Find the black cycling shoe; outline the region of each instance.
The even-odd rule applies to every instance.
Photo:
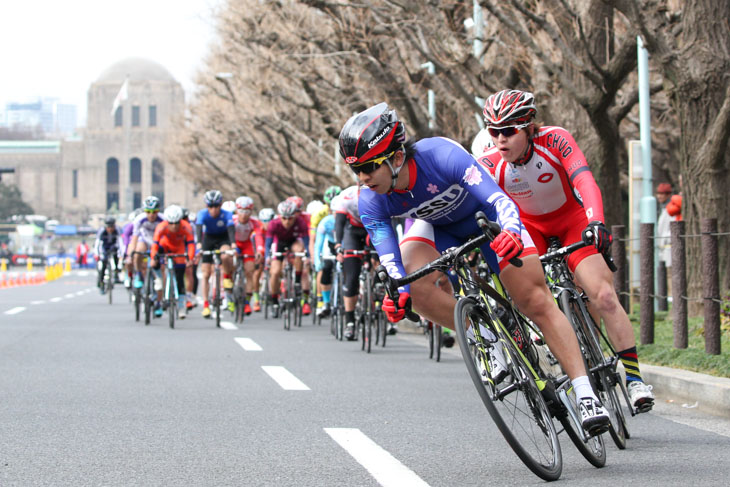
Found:
[[[345,339],[349,341],[352,341],[356,340],[355,331],[355,327],[354,323],[348,323],[346,326],[346,330],[344,334]]]

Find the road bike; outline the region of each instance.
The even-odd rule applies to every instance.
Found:
[[[582,428],[577,409],[575,395],[569,379],[561,370],[546,344],[539,329],[514,307],[496,274],[491,273],[489,281],[479,276],[466,260],[467,253],[491,241],[501,230],[498,224],[489,221],[481,211],[475,216],[483,234],[468,240],[463,246],[448,249],[437,259],[401,279],[390,278],[384,266],[379,267],[377,273],[391,299],[398,303],[398,287],[408,284],[434,271],[446,273],[451,269],[456,273],[459,289],[454,314],[456,336],[469,374],[483,404],[507,442],[524,464],[536,475],[546,480],[558,480],[562,471],[562,454],[558,434],[565,431],[584,457],[597,468],[605,465],[606,453],[601,434],[591,436]],[[497,375],[496,361],[501,361],[507,376]],[[406,310],[406,317],[413,321],[419,321],[420,317],[411,310]],[[563,426],[563,431],[556,430],[553,417]],[[520,259],[511,259],[514,266],[522,266]]]
[[[333,273],[333,279],[331,291],[331,302],[330,329],[331,333],[337,340],[342,341],[344,336],[344,322],[345,318],[344,301],[342,286],[343,280],[343,274],[342,263],[338,262],[335,256],[325,256],[322,260],[331,260],[335,262]]]
[[[235,308],[234,309],[234,321],[237,323],[243,323],[245,316],[245,307],[247,298],[246,289],[246,276],[244,267],[245,259],[255,258],[254,256],[249,254],[241,254],[243,255],[234,254],[234,265],[233,284],[232,295]]]
[[[221,307],[223,302],[222,281],[222,265],[221,254],[235,255],[237,251],[235,250],[228,250],[222,251],[219,249],[214,250],[208,250],[199,252],[202,255],[211,255],[213,258],[213,263],[214,269],[212,277],[214,282],[211,302],[215,316],[215,321],[216,327],[220,328],[221,312]]]
[[[101,287],[104,294],[107,294],[109,304],[113,304],[113,298],[112,298],[115,281],[115,266],[112,265],[114,261],[105,251],[103,259],[100,264],[105,270],[105,272],[101,280]]]
[[[296,282],[296,272],[294,264],[294,259],[298,257],[304,257],[308,254],[304,252],[294,252],[287,250],[283,252],[276,252],[272,253],[272,257],[284,257],[284,265],[282,271],[280,289],[280,312],[283,317],[284,330],[290,330],[292,325],[301,327],[302,317],[301,288],[301,284]]]
[[[167,309],[169,320],[169,327],[173,329],[179,306],[182,312],[186,311],[184,299],[185,295],[180,296],[178,288],[178,279],[175,267],[175,258],[183,257],[187,258],[187,254],[164,254],[165,261],[166,275],[163,296],[163,307]]]
[[[587,233],[586,240],[562,247],[558,238],[551,236],[547,253],[540,257],[545,271],[546,281],[559,306],[575,330],[593,387],[610,418],[609,432],[618,449],[626,448],[626,439],[630,437],[621,405],[619,391],[623,396],[627,405],[631,403],[617,367],[620,361],[615,350],[599,326],[595,323],[588,309],[588,297],[577,288],[567,264],[567,257],[576,250],[593,245],[590,240],[593,236]],[[603,255],[609,268],[616,270],[610,257]],[[629,405],[628,410],[634,415],[634,410]]]

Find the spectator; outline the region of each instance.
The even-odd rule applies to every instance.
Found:
[[[672,186],[668,183],[661,183],[657,186],[656,197],[658,204],[659,215],[656,230],[658,255],[659,261],[664,262],[668,270],[671,266],[670,227],[671,216],[667,213],[667,205],[672,195]]]
[[[76,249],[76,255],[77,261],[79,268],[87,268],[87,261],[89,250],[89,248],[84,239],[78,245]]]

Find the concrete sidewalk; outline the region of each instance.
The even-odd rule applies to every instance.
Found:
[[[699,411],[711,414],[730,418],[730,379],[707,375],[684,370],[641,363],[640,367],[642,376],[647,383],[652,385],[655,396],[659,399],[671,401],[678,404],[685,404],[689,407],[696,407]]]

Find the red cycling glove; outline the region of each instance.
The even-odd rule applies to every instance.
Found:
[[[504,230],[497,235],[497,237],[491,242],[490,246],[498,256],[506,260],[509,260],[520,255],[524,247],[521,237],[516,233],[509,230]]]
[[[410,303],[411,300],[409,292],[400,293],[397,306],[387,294],[383,300],[382,309],[386,314],[389,321],[395,323],[405,318],[406,308],[410,308],[411,304]]]

